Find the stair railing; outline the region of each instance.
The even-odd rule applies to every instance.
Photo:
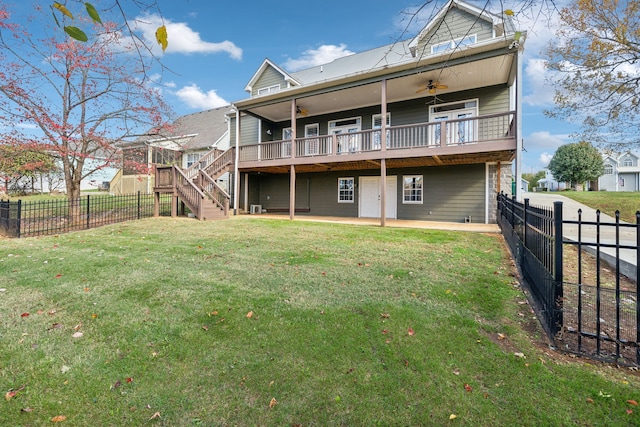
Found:
[[[219,208],[223,210],[225,216],[228,216],[230,201],[230,195],[215,182],[215,180],[204,171],[200,169],[199,179],[200,183],[200,187],[205,195],[207,195]]]
[[[206,196],[202,190],[190,179],[187,176],[178,166],[173,165],[175,176],[176,190],[183,201],[189,208],[199,219],[203,218],[204,201]]]

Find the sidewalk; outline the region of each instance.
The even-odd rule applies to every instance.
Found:
[[[553,208],[554,201],[561,201],[563,205],[563,220],[569,220],[573,221],[578,219],[578,210],[582,209],[582,222],[596,222],[596,210],[573,200],[558,193],[550,192],[529,192],[524,194],[523,199],[529,199],[530,206],[547,207]],[[630,249],[620,249],[620,272],[631,279],[636,280],[637,251]],[[637,246],[636,229],[629,227],[619,227],[619,233],[620,245]],[[615,226],[600,226],[600,242],[606,244],[616,244]],[[582,241],[591,242],[596,242],[597,232],[595,225],[582,225]],[[565,239],[578,241],[578,225],[566,224],[563,227],[563,234]],[[600,248],[602,258],[615,268],[616,258],[616,248]],[[600,218],[600,223],[615,224],[615,218],[601,213]],[[591,249],[595,252],[595,248],[591,245]]]

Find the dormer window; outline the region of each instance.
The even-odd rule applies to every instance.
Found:
[[[258,95],[265,95],[278,92],[280,91],[280,84],[276,84],[278,85],[275,85],[258,89],[257,94]]]
[[[629,167],[633,166],[633,159],[629,157],[625,157],[623,161],[623,166],[625,167]]]
[[[476,43],[477,39],[477,34],[467,36],[451,40],[441,43],[435,44],[431,46],[431,53],[434,54],[443,52],[455,49],[455,48],[470,45]]]

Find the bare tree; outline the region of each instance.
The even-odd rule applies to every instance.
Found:
[[[170,110],[164,102],[159,91],[153,88],[143,76],[148,56],[138,54],[130,38],[124,38],[117,25],[109,22],[98,24],[86,23],[94,35],[84,43],[70,38],[64,32],[56,31],[46,37],[37,37],[15,23],[4,6],[0,6],[0,123],[14,131],[12,137],[26,145],[42,147],[60,162],[65,178],[67,194],[71,200],[79,197],[81,180],[99,169],[111,166],[120,160],[117,143],[140,135],[151,129],[160,129],[169,121]],[[17,124],[34,126],[38,131],[27,135],[18,129]]]

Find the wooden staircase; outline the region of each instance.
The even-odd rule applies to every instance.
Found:
[[[235,148],[231,148],[223,152],[216,149],[212,150],[203,156],[199,162],[184,170],[177,166],[160,166],[156,168],[156,183],[154,190],[156,197],[156,214],[159,210],[159,193],[169,193],[173,194],[172,216],[177,216],[177,201],[180,200],[199,220],[227,219],[229,215],[230,195],[214,181],[224,174],[233,170],[235,157]]]

